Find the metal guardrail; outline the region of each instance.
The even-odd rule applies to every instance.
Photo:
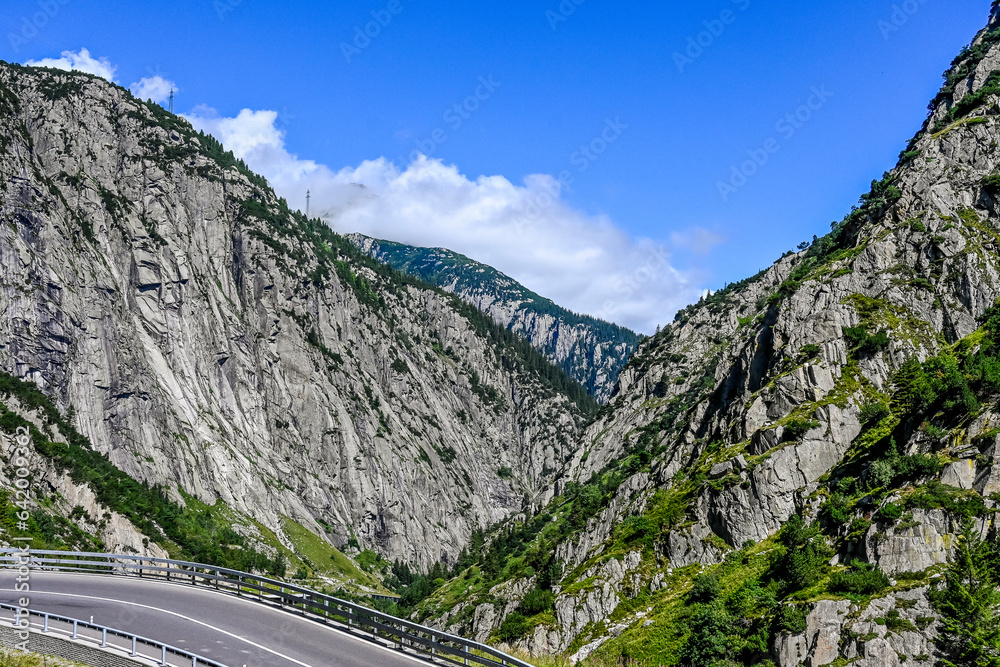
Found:
[[[170,667],[168,656],[173,655],[184,659],[184,664],[189,664],[193,667],[227,667],[221,663],[205,658],[186,650],[171,646],[167,644],[127,632],[80,620],[49,613],[35,611],[17,606],[0,603],[0,608],[15,612],[13,628],[28,629],[31,624],[31,616],[41,618],[41,632],[47,634],[57,632],[56,623],[66,625],[64,632],[70,639],[97,644],[98,648],[105,649],[109,647],[116,648],[132,657],[137,657],[152,660],[164,667]],[[156,650],[156,655],[148,655],[139,651],[140,646],[149,646]],[[117,637],[124,639],[129,643],[125,646],[121,646],[109,641],[109,636],[113,639]],[[81,630],[92,630],[100,633],[100,637],[81,634]]]
[[[285,582],[231,569],[189,562],[132,555],[33,550],[0,549],[0,568],[28,567],[36,569],[161,579],[224,592],[279,608],[336,628],[368,633],[375,639],[387,640],[400,649],[409,649],[452,664],[494,667],[534,667],[492,647],[399,618],[350,602]]]

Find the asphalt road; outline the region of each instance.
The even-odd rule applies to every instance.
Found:
[[[233,667],[414,667],[428,663],[374,643],[283,611],[226,594],[180,584],[101,575],[31,572],[30,608],[34,611],[48,612],[95,623],[129,632],[175,646]],[[23,594],[13,591],[16,573],[0,570],[0,602],[14,605]]]

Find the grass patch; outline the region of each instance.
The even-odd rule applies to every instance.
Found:
[[[303,559],[311,571],[317,575],[347,580],[346,583],[353,583],[377,590],[382,593],[388,594],[387,590],[371,575],[363,571],[344,554],[297,522],[286,517],[282,520],[284,533],[293,544],[295,555]]]

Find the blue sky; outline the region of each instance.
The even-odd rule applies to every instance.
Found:
[[[0,58],[19,63],[86,49],[117,68],[113,78],[123,85],[158,76],[177,84],[176,108],[247,156],[293,204],[304,207],[304,190],[313,188],[314,208],[341,231],[360,231],[426,245],[445,245],[489,262],[565,305],[648,331],[701,292],[753,274],[799,242],[827,230],[895,160],[926,114],[926,104],[941,85],[941,71],[986,22],[990,0],[869,0],[801,3],[742,0],[618,3],[596,0],[546,0],[493,3],[405,0],[267,3],[260,0],[209,0],[137,3],[114,0],[7,0],[0,15]],[[732,167],[749,160],[748,151],[767,161],[739,187],[720,195],[719,183],[729,181]],[[406,169],[419,148],[431,159]],[[350,182],[369,186],[359,197]]]

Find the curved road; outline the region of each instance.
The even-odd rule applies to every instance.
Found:
[[[30,608],[35,611],[47,612],[87,621],[93,616],[94,623],[148,637],[235,667],[415,667],[429,663],[366,640],[281,610],[226,594],[181,584],[114,576],[64,573],[33,572],[31,576]],[[0,569],[0,602],[14,605],[22,594],[14,591],[15,572]]]

